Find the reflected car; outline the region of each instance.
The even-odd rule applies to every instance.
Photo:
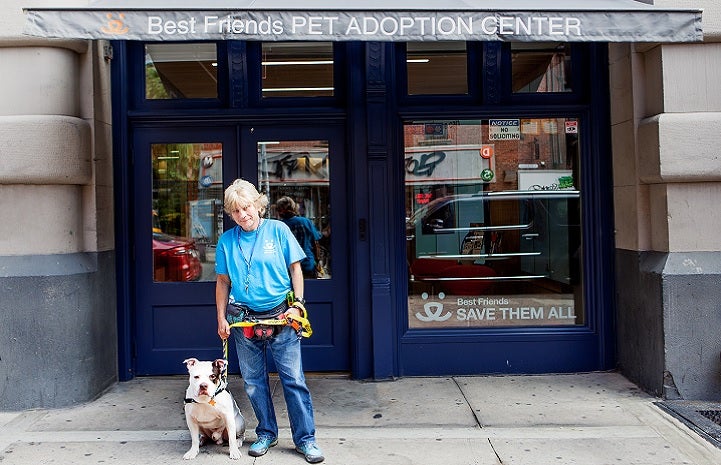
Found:
[[[153,232],[154,281],[159,282],[181,282],[196,281],[200,279],[202,272],[202,267],[199,252],[194,240],[182,237],[170,235],[160,232]]]

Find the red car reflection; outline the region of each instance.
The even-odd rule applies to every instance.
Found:
[[[153,232],[154,281],[169,282],[196,281],[200,279],[202,273],[202,269],[199,252],[195,244],[194,240],[158,232]]]

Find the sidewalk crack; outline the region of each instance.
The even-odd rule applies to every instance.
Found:
[[[491,438],[488,438],[488,441],[489,445],[491,448],[497,459],[498,463],[502,465],[504,463],[500,456],[496,450],[491,440]]]
[[[470,402],[465,393],[463,389],[459,383],[456,377],[452,377],[453,382],[454,382],[458,389],[473,417],[477,426],[481,429],[485,428],[484,427],[481,422],[479,417],[473,409]]]

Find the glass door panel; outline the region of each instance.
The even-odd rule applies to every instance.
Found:
[[[223,145],[219,143],[162,143],[151,145],[152,173],[152,210],[153,278],[154,282],[203,281],[215,281],[215,249],[219,235],[222,231],[223,195],[222,163]]]
[[[571,118],[510,118],[466,121],[409,121],[404,124],[406,229],[409,287],[408,314],[409,328],[469,328],[584,325],[586,320],[581,295],[581,237],[578,120]]]
[[[330,167],[329,144],[327,140],[310,140],[306,141],[258,141],[258,177],[262,190],[267,193],[270,203],[266,215],[284,221],[291,229],[308,257],[301,263],[306,279],[326,279],[332,276],[330,233]]]

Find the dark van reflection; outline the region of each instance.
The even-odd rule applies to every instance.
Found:
[[[407,255],[412,291],[441,291],[454,295],[470,295],[503,290],[518,292],[524,288],[531,293],[552,282],[559,286],[569,286],[574,280],[572,273],[578,269],[571,264],[580,243],[579,192],[575,190],[551,191],[508,191],[450,195],[435,199],[417,210],[408,219],[406,225]]]

